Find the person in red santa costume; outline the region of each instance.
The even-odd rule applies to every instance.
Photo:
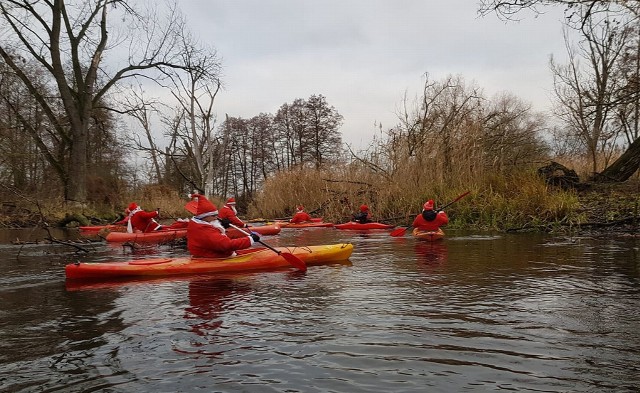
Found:
[[[236,203],[234,198],[232,197],[227,200],[225,205],[220,209],[219,214],[219,219],[222,223],[226,225],[230,223],[236,226],[243,228],[249,227],[249,225],[245,223],[237,217],[237,211],[235,207]]]
[[[296,209],[298,210],[296,212],[290,221],[292,223],[301,223],[308,222],[312,221],[312,217],[307,213],[304,210],[304,206],[300,205],[298,205]]]
[[[219,219],[219,213],[215,205],[202,195],[193,193],[190,197],[198,199],[196,215],[189,222],[187,228],[187,247],[191,255],[195,257],[222,258],[230,257],[235,255],[235,251],[251,247],[254,243],[260,239],[259,235],[253,232],[249,235],[234,239],[229,238],[225,233],[225,229]]]
[[[138,232],[142,232],[144,233],[156,231],[163,229],[162,225],[154,220],[159,216],[159,209],[152,211],[145,211],[133,201],[128,207],[129,213],[129,219],[127,223],[127,232],[131,233]]]
[[[427,231],[438,231],[442,225],[446,225],[449,220],[447,214],[443,211],[438,212],[434,211],[434,200],[429,200],[424,203],[422,213],[417,215],[413,222],[412,226],[420,230]]]

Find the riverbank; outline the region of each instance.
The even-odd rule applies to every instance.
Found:
[[[571,204],[561,216],[549,218],[541,214],[520,225],[508,226],[505,224],[490,228],[511,232],[527,231],[563,233],[625,234],[634,236],[638,233],[640,202],[640,180],[635,179],[622,183],[580,183],[574,191],[577,202]],[[91,210],[81,213],[65,213],[62,208],[53,203],[40,205],[35,208],[31,208],[5,201],[0,209],[0,228],[26,228],[44,226],[56,227],[107,224],[123,217],[109,209]],[[190,216],[183,208],[184,201],[154,201],[153,205],[164,206],[161,216],[166,220]],[[489,227],[483,220],[472,220],[473,215],[451,209],[455,219],[450,226],[481,229]],[[476,206],[481,206],[485,210],[492,209],[481,196],[475,196],[472,194],[458,205],[465,205],[472,209]],[[399,218],[397,222],[390,222],[397,225],[406,225],[406,218]],[[506,214],[516,216],[520,211],[513,211]],[[328,220],[342,222],[332,217],[324,217]],[[547,192],[556,192],[550,188]],[[513,208],[518,210],[518,204]],[[486,203],[480,204],[481,199]]]

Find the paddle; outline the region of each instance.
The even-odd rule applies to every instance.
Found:
[[[411,226],[407,227],[403,227],[397,228],[390,232],[390,236],[397,237],[404,236],[404,233],[405,235],[407,229],[411,228]],[[452,201],[447,204],[436,210],[436,213],[441,211],[445,209],[447,207],[461,199],[470,193],[470,191],[468,191],[460,195]]]
[[[279,251],[260,240],[258,240],[259,243],[281,256],[294,267],[303,272],[306,272],[307,268],[306,263],[295,255],[291,253]],[[250,235],[249,233],[238,227],[230,223],[230,226],[243,233]]]

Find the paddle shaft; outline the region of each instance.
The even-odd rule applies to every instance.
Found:
[[[256,241],[258,242],[269,249],[279,254],[282,253],[278,250],[277,250],[269,245],[260,240]],[[229,224],[230,226],[239,231],[249,236],[251,234],[242,229],[232,224]]]

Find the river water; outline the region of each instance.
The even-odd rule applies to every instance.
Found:
[[[356,246],[349,262],[310,267],[306,273],[289,270],[217,276],[196,276],[84,286],[65,285],[64,264],[79,260],[93,262],[187,254],[181,247],[155,247],[140,250],[97,243],[85,245],[87,253],[62,245],[39,244],[13,245],[8,241],[43,236],[31,231],[3,231],[0,235],[0,370],[0,391],[15,392],[407,392],[511,391],[526,392],[637,392],[640,387],[640,240],[632,238],[556,238],[543,235],[467,233],[448,231],[445,240],[434,244],[419,242],[409,237],[391,238],[388,231],[365,233],[320,228],[304,230],[284,229],[280,235],[262,239],[273,246],[305,245],[350,242]],[[60,238],[76,236],[72,233],[61,233]]]

